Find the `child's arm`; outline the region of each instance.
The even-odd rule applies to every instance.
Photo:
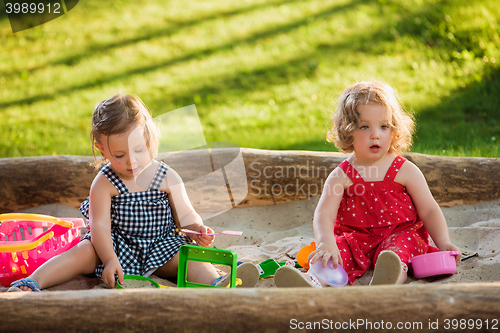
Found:
[[[325,183],[324,189],[314,214],[313,223],[313,227],[317,244],[316,250],[312,252],[308,260],[313,263],[321,259],[325,268],[327,263],[331,258],[334,268],[337,268],[338,264],[342,264],[342,260],[336,243],[336,239],[334,233],[334,223],[336,219],[339,206],[343,196],[344,190],[349,184],[350,180],[340,168],[336,168],[330,174]]]
[[[89,220],[91,232],[91,240],[97,254],[104,265],[104,269],[102,273],[102,278],[108,287],[115,288],[115,274],[117,275],[121,284],[123,284],[123,271],[115,252],[114,252],[111,235],[111,222],[110,215],[111,199],[112,193],[116,190],[106,177],[99,173],[94,180],[90,190],[89,215]]]
[[[184,184],[180,176],[172,168],[167,173],[165,186],[164,188],[168,194],[174,220],[178,227],[200,232],[201,235],[188,234],[188,237],[192,238],[199,246],[209,246],[213,241],[215,237],[206,235],[209,233],[215,233],[212,229],[204,225],[202,219],[192,206],[187,194]]]
[[[395,180],[405,186],[415,206],[419,217],[423,222],[429,234],[440,251],[461,251],[458,247],[451,243],[445,218],[439,206],[433,197],[430,191],[424,176],[418,167],[407,160],[403,165]],[[457,264],[460,262],[461,254],[456,257]]]

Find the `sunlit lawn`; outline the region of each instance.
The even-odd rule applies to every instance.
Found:
[[[12,34],[6,14],[0,16],[0,157],[64,154],[90,155],[89,135],[91,114],[95,103],[119,91],[136,94],[158,115],[191,104],[196,104],[207,141],[231,142],[242,147],[272,149],[336,151],[335,147],[325,141],[332,101],[345,86],[357,80],[378,79],[393,85],[398,91],[407,109],[415,112],[418,127],[412,152],[442,155],[500,157],[500,40],[499,31],[500,9],[493,0],[433,1],[429,0],[385,1],[342,0],[209,1],[147,0],[108,1],[86,0],[62,17],[36,28]]]

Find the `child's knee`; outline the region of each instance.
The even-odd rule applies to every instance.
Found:
[[[82,263],[85,268],[90,271],[87,273],[92,273],[95,269],[101,262],[100,258],[98,256],[92,243],[88,240],[84,240],[77,245],[74,249],[71,253],[74,259]]]

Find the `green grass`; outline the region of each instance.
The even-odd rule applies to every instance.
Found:
[[[6,14],[0,14],[0,157],[31,156],[58,154],[90,155],[90,118],[95,103],[119,91],[136,94],[158,115],[191,104],[196,104],[207,141],[231,142],[242,147],[272,149],[336,151],[325,139],[332,102],[345,86],[358,80],[375,79],[387,82],[398,90],[406,107],[415,113],[418,127],[412,151],[427,154],[462,156],[500,157],[500,8],[491,0],[406,0],[351,0],[285,0],[207,1],[121,0],[109,1],[83,0],[66,15],[36,28],[12,34]]]

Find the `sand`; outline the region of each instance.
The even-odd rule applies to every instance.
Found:
[[[314,241],[312,226],[312,219],[319,197],[314,197],[309,200],[295,201],[276,205],[233,209],[204,222],[216,231],[229,230],[243,230],[243,236],[231,236],[221,235],[216,237],[213,246],[235,251],[240,261],[248,261],[257,264],[269,258],[281,261],[294,259],[300,249]],[[444,277],[419,279],[410,276],[406,283],[410,284],[476,282],[485,282],[500,281],[500,216],[500,200],[442,208],[448,224],[452,242],[459,246],[464,254],[476,254],[478,255],[462,262],[458,267],[456,274]],[[66,290],[81,290],[107,288],[100,279],[79,276],[64,284],[49,288],[43,291]],[[81,217],[78,209],[58,204],[27,209],[22,212],[40,213],[60,217]],[[368,285],[373,271],[368,271],[365,275],[355,281],[355,285]],[[272,277],[259,280],[258,288],[274,287]],[[150,277],[161,285],[176,286],[173,282],[154,276]],[[217,267],[226,271],[226,267]],[[6,291],[2,287],[0,291]]]
[[[123,287],[127,289],[136,288],[156,288],[152,283],[146,280],[146,281],[130,279],[126,279],[125,281],[124,279]]]

